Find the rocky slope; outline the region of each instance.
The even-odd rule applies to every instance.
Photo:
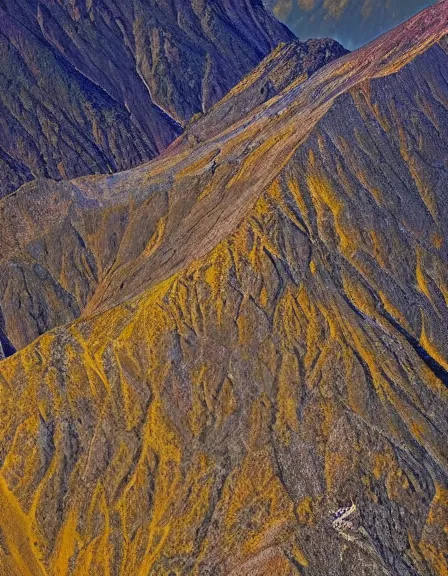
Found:
[[[9,204],[9,243],[33,244],[36,257],[49,260],[62,224],[73,227],[65,254],[75,255],[80,280],[96,270],[88,256],[95,253],[97,283],[80,320],[50,332],[0,364],[1,528],[0,564],[5,574],[216,575],[343,576],[410,575],[446,575],[448,481],[447,450],[447,227],[447,31],[446,0],[368,47],[327,65],[304,82],[294,83],[242,119],[202,142],[186,136],[160,159],[126,173],[59,184],[40,182],[21,189]],[[45,195],[55,199],[57,210],[43,216]]]
[[[229,90],[281,41],[291,40],[294,36],[266,11],[259,0],[147,1],[133,0],[125,3],[112,0],[57,2],[50,0],[3,0],[0,4],[0,48],[2,55],[0,74],[0,197],[14,190],[22,183],[39,176],[60,179],[101,172],[113,172],[134,166],[155,156],[180,133],[186,121],[194,114],[206,110]]]
[[[378,0],[374,2],[370,0],[264,0],[265,4],[279,19],[283,21],[302,39],[313,37],[329,37],[336,38],[352,49],[360,46],[402,22],[423,8],[435,2],[435,0]]]
[[[315,72],[330,62],[348,53],[344,47],[332,39],[312,39],[305,42],[297,40],[280,45],[233,89],[206,113],[193,121],[185,135],[190,142],[197,143],[208,139],[245,117],[259,106],[283,91],[292,88],[292,83],[296,86],[310,78]],[[176,144],[184,141],[181,137]]]
[[[42,180],[31,184],[0,202],[0,226],[2,230],[3,247],[0,256],[0,336],[3,340],[5,355],[24,346],[49,329],[77,318],[88,302],[98,283],[113,264],[124,232],[129,222],[129,178],[133,178],[132,174],[114,176],[106,185],[112,185],[114,198],[107,201],[108,208],[104,210],[104,198],[93,191],[94,197],[83,201],[83,187],[104,179],[79,181],[76,185],[62,184],[56,187],[54,182]],[[295,41],[281,45],[226,97],[189,127],[184,138],[174,145],[178,148],[207,140],[290,86],[302,82],[322,66],[346,53],[342,46],[332,40],[303,42]],[[140,181],[135,184],[136,197],[141,197],[134,209],[139,210],[148,188]],[[48,215],[48,204],[53,207],[52,215]]]

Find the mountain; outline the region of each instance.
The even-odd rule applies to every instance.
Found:
[[[29,184],[0,202],[0,227],[2,231],[2,252],[0,256],[0,338],[6,356],[25,346],[50,329],[73,320],[78,317],[89,301],[98,284],[113,265],[129,220],[129,187],[133,172],[108,179],[107,186],[113,186],[115,198],[106,199],[94,189],[92,198],[84,198],[84,185],[91,186],[96,181],[91,178],[71,184],[40,180]],[[302,82],[327,63],[347,53],[343,47],[331,40],[302,42],[294,41],[281,45],[233,90],[207,113],[191,123],[184,139],[180,139],[173,147],[209,139],[231,124],[244,118],[255,107],[267,101],[290,85]],[[146,194],[140,180],[135,186],[137,211]],[[52,214],[48,214],[48,205],[53,207]]]
[[[351,49],[357,48],[409,18],[423,8],[435,2],[435,0],[378,0],[374,2],[370,0],[265,0],[265,4],[277,17],[288,25],[300,38],[321,37],[329,36],[337,39]]]
[[[312,39],[305,42],[297,40],[279,45],[273,52],[240,83],[206,113],[194,119],[184,137],[197,143],[216,134],[245,117],[262,104],[287,89],[291,89],[293,82],[295,86],[305,81],[321,68],[330,62],[349,53],[344,47],[332,39]],[[183,141],[181,137],[175,145]]]
[[[194,136],[187,133],[155,161],[123,173],[59,183],[43,180],[28,184],[2,202],[6,246],[48,280],[43,261],[66,286],[76,276],[78,293],[94,285],[80,319],[48,332],[0,364],[0,501],[0,567],[13,576],[68,574],[232,576],[264,575],[359,576],[391,574],[441,576],[446,574],[447,458],[448,312],[447,114],[447,0],[443,1],[359,51],[337,58],[304,80],[299,78],[217,133],[210,118]],[[221,105],[216,106],[219,124],[223,122]],[[239,99],[247,84],[233,94]]]
[[[81,318],[48,332],[0,364],[0,505],[0,566],[4,574],[15,576],[68,575],[309,576],[445,575],[447,570],[448,456],[447,449],[448,321],[447,82],[447,0],[443,1],[359,51],[336,58],[308,76],[301,63],[312,48],[293,43],[278,50],[155,160],[126,172],[59,183],[40,178],[0,202],[7,278],[19,277],[26,266],[40,278],[23,291],[6,286],[8,302],[22,298],[17,314],[33,300],[36,322],[42,318],[41,294],[58,310],[51,278],[75,299],[85,293]],[[15,340],[13,322],[6,332]]]
[[[2,55],[0,74],[0,197],[13,191],[25,182],[40,176],[56,179],[68,179],[87,174],[114,172],[135,166],[156,156],[182,131],[184,125],[194,114],[205,111],[249,72],[281,41],[290,41],[294,36],[267,12],[259,0],[145,0],[132,0],[125,3],[114,0],[56,2],[52,0],[1,0],[0,5],[0,48]]]

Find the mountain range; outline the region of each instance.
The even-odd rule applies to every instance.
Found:
[[[1,252],[0,261],[0,413],[0,576],[297,576],[443,576],[447,575],[448,459],[448,265],[448,0],[439,2],[351,54],[333,39],[298,41],[264,11],[261,2],[190,1],[194,12],[219,15],[211,29],[235,55],[257,16],[267,55],[254,55],[238,79],[234,75],[216,97],[179,114],[171,95],[163,106],[170,121],[180,123],[179,136],[155,158],[126,170],[67,179],[39,177],[0,199]],[[246,17],[231,26],[239,45],[220,27],[247,5]],[[184,26],[182,5],[172,1],[162,11]],[[271,40],[266,40],[266,21],[271,24]],[[76,1],[62,6],[81,11]],[[239,69],[230,53],[227,66]]]

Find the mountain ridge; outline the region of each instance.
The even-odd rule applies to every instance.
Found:
[[[6,285],[1,286],[1,299],[6,321],[15,333],[13,337],[16,347],[20,347],[48,328],[61,323],[61,316],[51,317],[55,300],[46,296],[47,289],[51,290],[62,303],[61,315],[73,312],[77,316],[86,302],[86,279],[95,281],[95,271],[87,269],[85,263],[94,263],[97,258],[91,253],[83,257],[85,264],[74,262],[72,273],[74,284],[65,292],[67,284],[61,281],[62,270],[55,270],[54,262],[47,261],[48,247],[32,249],[33,239],[39,239],[52,230],[53,225],[70,216],[69,209],[76,219],[77,211],[70,208],[78,203],[86,208],[102,201],[102,193],[95,186],[103,181],[104,177],[99,176],[75,182],[70,192],[70,185],[62,184],[56,189],[50,190],[53,184],[45,181],[33,183],[7,198],[0,206],[4,228],[2,261],[5,281],[10,277],[10,285],[17,285],[14,289]],[[261,83],[270,82],[269,78],[278,70],[287,84],[295,80],[296,66],[301,70],[314,70],[313,66],[343,54],[343,48],[328,41],[329,50],[325,48],[323,59],[320,50],[321,43],[312,44],[311,56],[306,47],[304,68],[302,59],[303,45],[294,43],[280,49],[278,66],[267,72],[262,67]],[[118,175],[111,180],[115,185],[122,207],[126,211],[126,190],[133,187],[139,190],[140,172],[146,170],[144,166],[134,173],[128,173],[136,182],[127,182],[124,188],[120,183],[125,175]],[[244,91],[232,99],[240,115],[244,116],[247,112],[247,98],[249,98],[249,109],[254,103],[251,92],[248,97]],[[29,286],[34,286],[33,296],[37,296],[37,305],[31,301],[26,305],[14,299],[18,292],[29,294]],[[198,125],[202,131],[216,130],[217,123],[213,120],[214,112],[210,122],[207,115],[199,119],[194,126]],[[61,236],[74,235],[74,243],[85,252],[85,243],[70,223],[67,232],[60,231]],[[113,237],[122,235],[116,229],[119,222],[112,221],[98,229]],[[26,336],[16,334],[22,329],[22,312],[30,312],[27,330]],[[29,268],[30,257],[42,267],[40,274]],[[49,307],[50,316],[40,322],[36,320],[40,308],[44,313]],[[256,95],[260,103],[268,100],[273,94],[266,92]],[[45,207],[50,200],[54,205],[54,214],[48,218]],[[85,272],[79,280],[81,287],[77,289],[78,280],[74,273],[81,265]],[[18,268],[11,269],[17,253],[22,254]],[[104,197],[109,203],[114,204],[113,197],[106,188]],[[65,257],[53,255],[55,262],[62,262]],[[109,241],[105,236],[99,245],[108,245]],[[282,57],[286,54],[287,68],[285,72]],[[98,266],[103,269],[108,267],[100,259]],[[21,223],[25,214],[28,227]],[[92,196],[87,189],[93,183]],[[58,253],[60,249],[53,246],[52,251]],[[72,256],[66,255],[67,261],[72,261]],[[166,161],[161,156],[161,166]],[[17,317],[18,307],[22,310]],[[88,194],[83,202],[83,194]],[[86,238],[86,232],[80,234]]]
[[[200,160],[193,155],[199,152],[192,153],[188,140],[188,135],[182,138],[176,143],[172,153],[169,150],[167,154],[161,156],[160,160],[146,167],[146,165],[136,169],[132,172],[115,175],[111,177],[97,177],[90,179],[88,178],[77,181],[74,189],[75,195],[79,195],[80,201],[84,193],[87,200],[91,195],[93,199],[97,195],[99,200],[102,195],[109,196],[111,200],[119,194],[121,198],[120,201],[123,207],[126,200],[121,194],[126,190],[133,189],[139,190],[142,184],[148,180],[148,174],[152,174],[165,173],[168,175],[163,186],[167,191],[173,184],[171,174],[173,170],[173,160],[175,165],[179,162],[184,162],[185,167],[180,169],[180,174],[184,173],[188,179],[188,165],[193,165],[193,174],[192,178],[194,178],[194,170],[204,172],[205,167],[211,165],[216,165],[218,156],[213,150],[220,150],[221,147],[227,145],[227,141],[231,143],[234,137],[237,142],[240,137],[239,132],[249,141],[254,133],[258,130],[257,126],[267,125],[272,133],[278,129],[272,127],[282,122],[281,118],[276,119],[275,107],[282,107],[282,101],[291,101],[289,108],[293,111],[287,118],[291,127],[295,111],[300,112],[301,107],[305,106],[308,116],[308,126],[311,126],[310,121],[315,122],[326,110],[326,106],[325,102],[331,103],[338,90],[345,91],[342,81],[337,80],[340,84],[340,89],[335,83],[334,94],[323,92],[316,97],[321,99],[324,104],[322,110],[316,118],[313,118],[313,110],[315,110],[316,95],[321,92],[320,85],[325,87],[326,79],[325,75],[330,68],[326,67],[320,72],[318,71],[310,80],[305,87],[305,91],[300,100],[296,103],[294,99],[296,93],[301,94],[302,90],[301,85],[286,93],[286,95],[275,97],[269,102],[268,112],[261,111],[256,115],[249,113],[248,119],[239,121],[236,126],[230,126],[228,135],[224,129],[223,136],[223,145],[216,142],[219,136],[212,138],[210,143],[196,147],[205,160]],[[396,37],[395,33],[390,33],[383,38],[385,39],[390,38],[390,44],[385,40],[380,40],[376,43],[378,54],[375,61],[374,50],[369,47],[362,49],[352,56],[348,56],[344,59],[335,62],[332,67],[341,69],[344,73],[346,65],[348,68],[347,78],[351,79],[350,74],[354,70],[353,79],[348,81],[357,82],[364,72],[365,74],[375,76],[374,66],[376,62],[381,62],[382,58],[388,59],[388,52],[392,49],[391,54],[393,59],[393,51],[401,42],[404,47],[410,40],[412,35],[416,35],[420,42],[418,49],[423,50],[427,41],[424,34],[430,34],[431,27],[429,23],[424,23],[425,14],[439,14],[439,20],[433,24],[444,30],[443,12],[434,10],[428,11],[416,17],[400,28],[401,37]],[[36,185],[31,185],[29,201],[34,203],[34,210],[36,215],[41,214],[45,221],[48,228],[49,221],[45,212],[39,206],[45,206],[49,192],[46,187],[41,195],[36,195],[35,191]],[[4,223],[3,228],[5,232],[4,237],[5,249],[4,254],[8,254],[8,232],[11,228],[11,221],[13,217],[11,212],[7,212],[4,218]],[[179,230],[175,230],[172,235],[164,233],[162,235],[176,246],[176,242],[172,239],[179,233]],[[14,317],[16,322],[15,312],[16,306],[9,303],[4,309],[10,310]],[[23,239],[26,238],[26,231],[22,226],[20,234],[20,243],[24,244]],[[274,140],[280,141],[278,145],[287,146],[286,140],[282,143],[279,134],[275,133]],[[186,249],[182,239],[177,247],[178,253]],[[291,133],[292,140],[299,140],[299,132],[295,131]],[[110,222],[109,236],[116,227],[116,223]],[[248,158],[259,153],[253,143],[254,151],[249,153]],[[152,254],[149,260],[145,257],[145,265],[150,268],[149,263],[155,254]],[[408,48],[409,58],[412,58],[412,43]],[[271,152],[270,146],[264,146],[264,153]],[[244,139],[239,145],[240,149],[244,151]],[[157,219],[153,222],[153,226],[150,230],[155,231]],[[4,205],[3,209],[8,209],[8,205],[12,203],[7,201]],[[142,233],[138,227],[134,229],[139,236]],[[203,198],[205,202],[209,202],[213,194],[207,198]],[[180,225],[180,229],[186,225],[185,219]],[[418,31],[418,27],[424,27],[425,32]],[[245,195],[249,189],[247,184],[244,184],[245,188]],[[386,62],[384,65],[386,70],[391,65]],[[141,239],[134,243],[137,247],[142,241]],[[133,260],[132,256],[126,255],[125,259]],[[61,205],[66,202],[61,195]],[[95,302],[89,304],[90,310],[94,306]],[[302,123],[301,127],[302,131],[307,124]],[[429,36],[429,42],[433,41],[434,37]],[[370,58],[365,58],[365,53],[369,53]],[[157,178],[155,178],[155,189],[157,189]],[[25,209],[22,202],[20,212]],[[246,128],[248,126],[247,136],[244,136]],[[165,201],[160,197],[162,207]],[[150,241],[151,232],[150,236],[146,238],[146,242]],[[55,195],[53,193],[54,201],[58,203]],[[266,166],[272,166],[271,160]],[[166,204],[162,210],[166,210],[168,205]],[[129,242],[132,246],[132,235]],[[42,201],[38,201],[38,197],[42,197]],[[117,289],[121,283],[120,281],[116,286]],[[336,69],[335,76],[338,77],[338,73]],[[259,174],[263,174],[263,169],[261,169]],[[194,125],[190,130],[194,132]],[[25,210],[29,213],[29,206]],[[161,252],[157,246],[157,253]],[[58,217],[57,210],[54,216]],[[135,278],[134,273],[130,277]],[[40,235],[40,224],[38,228]],[[273,116],[274,121],[270,122]],[[80,240],[75,240],[78,244]],[[118,289],[116,293],[121,293]],[[67,258],[70,262],[71,257]],[[224,174],[226,169],[224,165]],[[148,167],[151,171],[148,173]],[[109,190],[110,185],[113,187]],[[157,265],[154,270],[158,269]],[[193,150],[195,145],[193,142]],[[195,162],[197,165],[195,169]],[[232,163],[230,167],[232,170]],[[226,194],[231,193],[227,191]],[[115,289],[111,287],[112,291]]]
[[[444,159],[446,155],[446,0],[359,52],[338,59],[259,105],[255,114],[200,143],[186,135],[154,162],[123,174],[84,178],[71,183],[27,185],[11,199],[28,207],[26,193],[54,195],[71,216],[90,205],[90,218],[70,220],[86,245],[101,245],[98,207],[109,231],[117,231],[117,246],[101,246],[102,286],[89,313],[69,325],[54,329],[0,364],[1,445],[0,496],[9,513],[9,533],[1,517],[1,531],[18,537],[1,539],[0,562],[15,576],[27,565],[37,574],[185,575],[374,576],[388,574],[442,576],[447,568],[445,526],[448,486],[446,359],[447,225]],[[208,209],[197,213],[206,221],[208,240],[192,223],[196,205],[227,209],[235,220],[215,222]],[[164,272],[171,241],[181,264]],[[163,273],[156,279],[145,267],[150,259]],[[33,254],[45,254],[45,244],[36,243]],[[192,233],[202,252],[191,252]],[[63,237],[56,226],[47,241]],[[134,213],[115,204],[128,202]],[[78,205],[68,202],[77,193]]]

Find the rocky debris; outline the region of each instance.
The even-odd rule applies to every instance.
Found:
[[[355,532],[355,526],[354,522],[351,517],[356,513],[357,509],[356,505],[352,504],[351,506],[338,509],[334,514],[332,524],[333,528],[343,537],[350,541],[354,541],[354,537],[350,533]]]

